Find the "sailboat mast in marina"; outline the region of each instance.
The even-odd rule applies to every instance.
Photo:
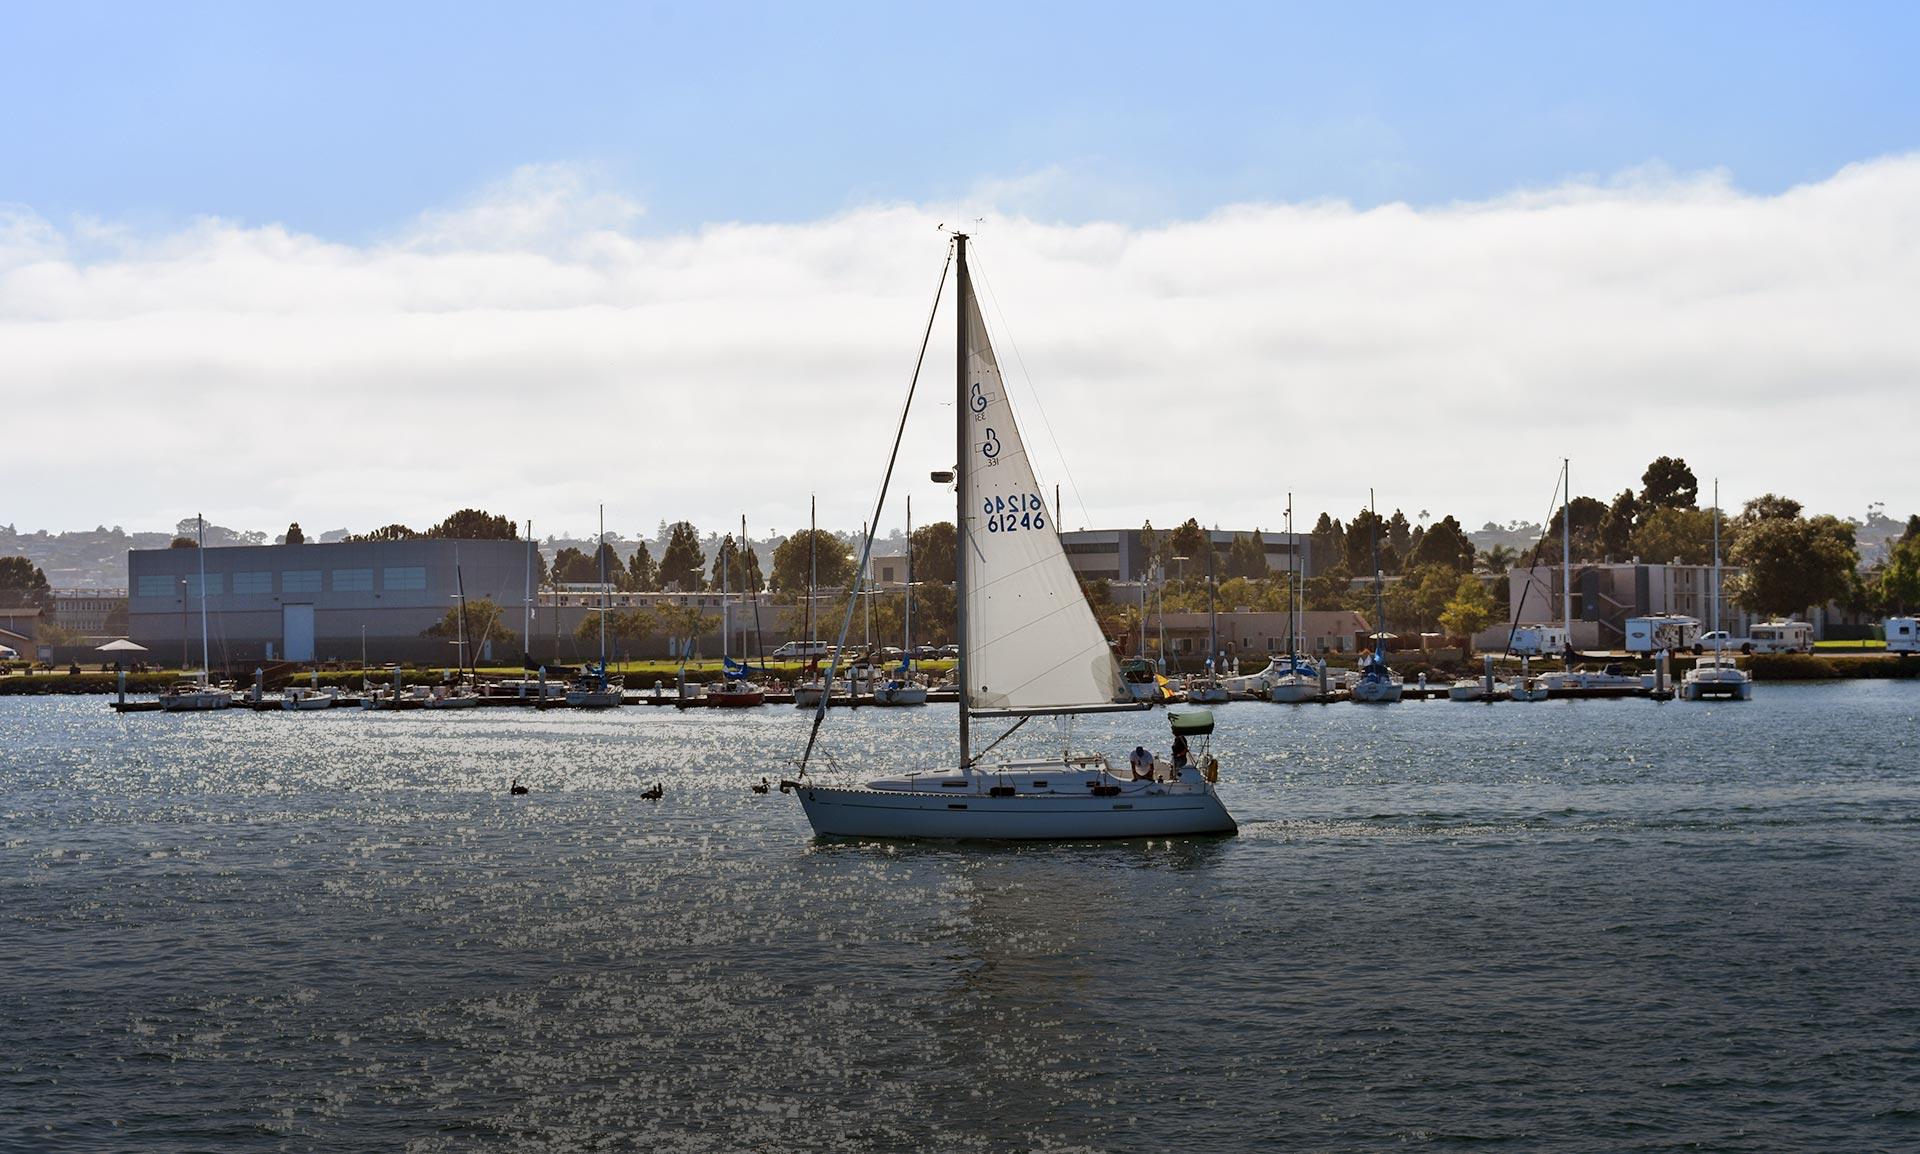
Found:
[[[1371,489],[1369,499],[1376,608],[1373,651],[1351,691],[1351,699],[1357,703],[1391,703],[1400,701],[1404,691],[1403,681],[1389,669],[1386,659],[1386,621],[1384,609],[1384,576],[1381,566],[1378,543],[1380,521]]]
[[[911,625],[914,583],[912,561],[912,530],[911,497],[907,496],[906,503],[907,540],[903,646],[900,666],[875,690],[874,696],[876,705],[891,706],[925,705],[928,698],[927,686],[916,682],[911,675],[912,665]]]
[[[765,704],[765,689],[750,679],[752,670],[744,640],[741,649],[741,660],[737,666],[726,656],[726,642],[724,636],[721,686],[708,695],[712,704],[722,707],[751,707]],[[742,552],[747,547],[747,525],[744,513],[741,519],[741,535],[730,552],[722,543],[720,559],[723,585],[723,607],[725,603],[730,558],[738,560],[741,568],[740,595],[743,610],[751,585],[751,579]],[[756,591],[754,611],[756,647],[758,643],[758,600]],[[760,665],[764,671],[765,663],[762,655]]]
[[[816,834],[861,837],[1031,839],[1125,838],[1232,832],[1237,828],[1215,791],[1216,764],[1205,749],[1190,754],[1185,738],[1207,738],[1214,726],[1209,712],[1169,715],[1177,735],[1177,756],[1116,765],[1104,755],[1061,752],[1049,758],[988,761],[1003,740],[1035,718],[1143,708],[1130,702],[1116,660],[1070,566],[1028,457],[973,290],[964,235],[954,236],[952,258],[956,279],[955,454],[958,666],[957,763],[949,767],[899,773],[851,786],[817,782],[807,769],[826,710],[818,709],[798,777],[781,788],[796,793]],[[1002,723],[1006,730],[976,753],[973,730],[975,721]]]
[[[620,706],[624,700],[624,684],[611,681],[607,673],[607,617],[610,611],[610,598],[606,565],[607,546],[604,525],[604,504],[599,507],[599,529],[596,541],[600,573],[599,638],[599,659],[597,668],[576,678],[566,695],[568,705],[583,708],[604,708]]]
[[[232,694],[209,684],[210,662],[204,529],[204,515],[196,514],[197,532],[198,594],[200,602],[200,637],[202,645],[202,662],[199,670],[192,681],[181,680],[161,695],[162,709],[168,711],[199,711],[227,708],[232,704]]]
[[[1722,591],[1719,540],[1720,503],[1717,477],[1714,484],[1713,572],[1710,608],[1710,622],[1714,643],[1714,652],[1711,658],[1699,658],[1686,674],[1681,687],[1681,696],[1687,700],[1700,700],[1708,698],[1724,698],[1734,700],[1750,700],[1752,693],[1752,677],[1724,653],[1725,632],[1721,629],[1720,606]]]

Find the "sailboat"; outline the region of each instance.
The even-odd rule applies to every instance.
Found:
[[[810,497],[809,544],[809,578],[806,607],[803,613],[803,637],[810,646],[814,635],[812,618],[817,582],[817,497]],[[806,670],[809,675],[807,680],[796,685],[793,694],[796,707],[813,709],[828,695],[829,687],[826,679],[819,670],[817,657],[809,657]]]
[[[1369,510],[1372,514],[1372,542],[1376,596],[1376,621],[1373,651],[1360,671],[1359,677],[1350,690],[1351,699],[1357,703],[1392,703],[1402,700],[1403,680],[1391,671],[1386,661],[1385,641],[1386,635],[1384,606],[1383,579],[1380,567],[1378,545],[1378,531],[1379,521],[1370,492]]]
[[[578,708],[608,708],[621,706],[624,701],[624,684],[610,680],[607,674],[607,616],[610,611],[610,599],[606,567],[606,537],[604,527],[604,504],[599,509],[599,533],[597,539],[597,557],[599,562],[601,591],[599,643],[599,660],[597,665],[589,665],[569,688],[565,698],[568,705]]]
[[[1174,764],[1157,759],[1137,772],[1100,754],[1061,754],[1029,761],[991,757],[999,743],[1033,718],[1141,708],[1128,702],[1115,658],[1066,558],[1022,441],[971,284],[964,233],[952,238],[956,285],[956,471],[935,476],[957,485],[958,756],[949,766],[871,779],[863,785],[828,786],[806,772],[826,709],[818,707],[797,781],[782,781],[782,790],[796,793],[816,834],[860,837],[1038,839],[1145,837],[1236,832],[1236,824],[1214,790],[1218,767],[1205,749]],[[1179,737],[1211,735],[1211,713],[1169,714]],[[1012,724],[982,750],[973,745],[972,723],[992,718]]]
[[[465,709],[477,707],[482,703],[478,692],[468,677],[468,640],[466,630],[466,606],[462,571],[456,560],[456,653],[459,670],[451,683],[432,687],[422,703],[423,707],[433,709]]]
[[[1209,646],[1203,674],[1188,677],[1185,689],[1186,701],[1191,704],[1216,704],[1230,701],[1232,694],[1221,678],[1217,665],[1219,654],[1216,595],[1217,589],[1214,568],[1214,547],[1210,536],[1207,543],[1209,610]]]
[[[280,706],[283,711],[312,711],[331,708],[337,703],[339,691],[336,687],[320,688],[318,680],[319,668],[316,660],[311,671],[311,685],[307,687],[288,686],[282,693]]]
[[[1575,668],[1572,662],[1578,654],[1573,642],[1571,580],[1571,512],[1570,459],[1564,459],[1561,489],[1563,501],[1562,536],[1563,540],[1562,593],[1563,626],[1565,639],[1564,671],[1546,675],[1541,679],[1550,697],[1617,697],[1634,696],[1651,687],[1650,679],[1622,672],[1617,666],[1596,671],[1585,667]]]
[[[751,668],[746,661],[745,645],[743,640],[742,661],[736,664],[727,656],[727,630],[723,625],[722,657],[723,663],[723,677],[720,684],[710,689],[707,696],[709,704],[721,707],[756,707],[765,704],[765,690],[750,679]],[[744,606],[749,581],[747,567],[742,562],[741,597]],[[743,514],[741,538],[737,551],[747,549],[746,518]],[[723,605],[726,597],[727,567],[726,558],[724,552],[721,561],[723,584]]]
[[[1270,702],[1291,704],[1317,701],[1322,693],[1321,670],[1312,662],[1299,656],[1299,631],[1300,601],[1293,540],[1291,492],[1289,493],[1286,517],[1289,544],[1288,597],[1288,637],[1289,647],[1285,665],[1276,667],[1266,680],[1266,696]]]
[[[1718,483],[1716,477],[1714,493],[1714,570],[1711,615],[1714,650],[1712,656],[1698,658],[1693,667],[1685,674],[1680,690],[1683,700],[1700,700],[1708,698],[1725,698],[1735,700],[1750,700],[1752,695],[1752,680],[1748,673],[1738,668],[1734,659],[1724,653],[1725,632],[1720,629],[1719,612],[1721,596],[1721,578],[1719,544],[1719,509]]]
[[[911,496],[906,499],[907,541],[904,628],[901,663],[895,673],[874,690],[874,703],[880,706],[911,706],[926,705],[928,697],[928,688],[912,679],[912,653],[911,628],[913,593]]]
[[[208,684],[209,659],[206,596],[206,576],[203,516],[197,514],[199,581],[201,614],[202,665],[194,680],[178,682],[160,696],[161,708],[166,711],[200,711],[229,708],[232,704],[232,692]]]

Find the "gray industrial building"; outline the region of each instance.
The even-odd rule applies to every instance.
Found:
[[[450,664],[457,658],[448,640],[422,636],[453,607],[461,584],[470,603],[487,598],[503,609],[506,627],[519,633],[526,588],[528,545],[523,541],[420,539],[398,541],[227,547],[205,549],[205,603],[212,660],[215,666],[266,661],[360,660],[363,635],[368,660]],[[188,665],[198,665],[202,598],[199,549],[173,548],[128,552],[128,635],[165,662],[185,653]],[[519,646],[501,654],[496,643],[495,660],[517,660]]]
[[[1141,529],[1071,530],[1058,535],[1073,570],[1084,579],[1126,583],[1156,579],[1156,575],[1145,571],[1147,552],[1141,539]],[[1311,573],[1311,537],[1305,534],[1259,531],[1269,571],[1288,569],[1290,560],[1302,572]],[[1167,559],[1165,578],[1188,578],[1205,575],[1205,557],[1180,560]],[[1225,556],[1237,537],[1252,538],[1257,530],[1227,531],[1217,529],[1207,531],[1215,551]]]

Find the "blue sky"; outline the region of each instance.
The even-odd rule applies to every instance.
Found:
[[[161,228],[207,214],[355,242],[379,237],[434,206],[456,203],[526,163],[586,165],[647,208],[641,231],[682,231],[715,221],[806,221],[871,203],[950,200],[991,183],[1018,208],[1059,221],[1192,219],[1230,202],[1339,198],[1364,206],[1399,200],[1425,206],[1656,165],[1682,172],[1724,168],[1739,188],[1766,193],[1826,177],[1847,163],[1915,148],[1920,76],[1909,57],[1920,23],[1912,4],[1743,4],[831,4],[77,4],[9,5],[0,60],[0,198],[54,220],[88,216]]]
[[[1724,480],[1730,505],[1772,490],[1826,513],[1920,510],[1911,464],[1896,454],[1859,454],[1829,431],[1910,405],[1920,372],[1911,319],[1920,311],[1919,5],[1636,4],[998,5],[11,4],[0,0],[0,393],[21,428],[71,429],[75,417],[149,483],[129,489],[108,469],[70,474],[70,438],[28,439],[0,458],[0,518],[26,527],[169,526],[198,510],[231,526],[430,524],[463,504],[579,529],[602,500],[621,532],[650,531],[660,518],[733,523],[741,495],[706,478],[722,457],[817,445],[751,493],[755,526],[795,527],[817,491],[823,523],[849,529],[865,517],[944,242],[934,225],[981,218],[975,253],[1020,396],[1032,396],[1044,482],[1066,480],[1072,524],[1276,526],[1286,490],[1301,510],[1351,515],[1375,486],[1383,503],[1484,522],[1537,517],[1564,454],[1583,493],[1610,499],[1663,454]],[[1204,459],[1241,478],[1211,487],[1138,485],[1142,459],[1177,470]],[[205,509],[195,447],[213,443],[235,485]],[[909,450],[941,464],[952,440],[936,405]],[[1417,476],[1381,478],[1364,460],[1426,462]],[[449,467],[476,458],[542,462],[525,471]],[[278,398],[329,397],[290,422]],[[594,461],[645,462],[604,476]]]

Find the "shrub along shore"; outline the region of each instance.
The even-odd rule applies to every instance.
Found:
[[[1756,681],[1800,681],[1920,678],[1920,655],[1792,653],[1742,656],[1738,659]],[[49,672],[0,676],[0,696],[72,694],[110,695],[118,692],[117,674],[93,671],[76,674]],[[681,670],[677,662],[628,662],[609,671],[624,678],[629,692],[648,692],[656,680],[672,692]],[[1394,668],[1410,682],[1425,674],[1430,684],[1465,676],[1477,676],[1483,667],[1478,660],[1394,661]],[[393,669],[322,671],[319,685],[357,691],[364,679],[378,686],[392,685]],[[126,688],[130,695],[153,696],[192,673],[161,671],[127,675]],[[444,678],[444,669],[401,669],[402,686],[440,683]],[[690,683],[711,683],[723,676],[717,662],[688,666],[684,673]],[[792,684],[809,676],[803,664],[771,664],[767,667],[776,678]],[[1585,664],[1612,664],[1640,672],[1651,672],[1654,663],[1645,659],[1593,659]],[[495,680],[521,676],[518,668],[481,668],[481,679]],[[268,689],[313,683],[309,672],[274,680]],[[1675,655],[1670,670],[1676,679],[1694,664],[1691,656]],[[918,663],[922,670],[942,677],[953,666],[951,661]],[[1544,673],[1559,668],[1558,659],[1542,659],[1535,668]],[[1242,661],[1242,673],[1254,673],[1260,666]],[[236,682],[250,687],[250,671]],[[1510,658],[1497,663],[1504,671],[1514,663]]]

